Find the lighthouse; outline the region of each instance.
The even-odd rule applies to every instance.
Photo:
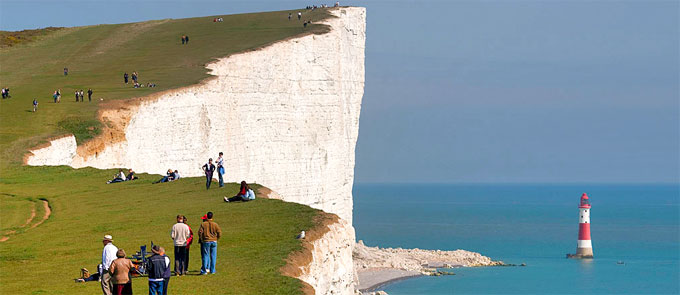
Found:
[[[587,194],[583,193],[580,199],[579,207],[579,229],[577,246],[577,250],[575,254],[568,254],[567,257],[570,258],[593,258],[593,253],[590,232],[590,212],[591,206]]]

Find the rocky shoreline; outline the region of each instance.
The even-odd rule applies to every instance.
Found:
[[[358,277],[358,290],[366,294],[376,294],[377,289],[381,288],[388,283],[411,277],[426,275],[434,276],[445,275],[454,275],[450,272],[441,271],[437,268],[475,267],[480,266],[504,266],[503,261],[495,261],[478,253],[464,250],[447,251],[437,250],[368,247],[360,240],[354,247],[353,256],[354,264]]]

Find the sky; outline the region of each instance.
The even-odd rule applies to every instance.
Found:
[[[680,172],[679,1],[505,1],[341,1],[341,5],[367,6],[366,81],[356,158],[355,183],[680,183]],[[0,0],[0,29],[11,30],[52,26],[73,26],[288,9],[316,4],[312,1],[198,1],[24,0]]]

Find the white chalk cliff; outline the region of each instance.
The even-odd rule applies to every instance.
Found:
[[[33,150],[26,160],[28,165],[69,165],[77,168],[89,166],[100,168],[130,167],[139,172],[162,174],[170,168],[178,170],[184,176],[202,176],[201,166],[220,152],[224,152],[226,172],[225,181],[236,182],[243,180],[263,184],[275,191],[282,200],[300,203],[338,215],[343,221],[315,243],[314,259],[307,274],[300,278],[315,288],[317,294],[353,294],[352,246],[355,238],[352,223],[352,190],[359,119],[364,86],[365,9],[353,7],[330,10],[336,17],[325,20],[331,31],[320,35],[309,35],[279,42],[258,50],[229,56],[206,65],[215,77],[197,85],[166,92],[142,102],[124,115],[124,138],[106,143],[95,153],[82,152],[72,135],[53,140],[49,146]]]

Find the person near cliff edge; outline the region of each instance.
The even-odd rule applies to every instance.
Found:
[[[224,186],[223,175],[225,172],[223,165],[224,160],[223,159],[223,153],[221,152],[219,152],[217,160],[216,160],[219,183],[219,186],[220,188]]]
[[[221,229],[217,223],[213,222],[213,212],[207,212],[198,232],[201,248],[202,260],[201,275],[212,274],[216,273],[217,244],[217,240],[219,240],[221,236]]]
[[[213,174],[215,170],[216,169],[212,159],[211,157],[208,162],[204,165],[202,167],[203,171],[204,170],[206,177],[206,189],[209,189],[212,181]]]

